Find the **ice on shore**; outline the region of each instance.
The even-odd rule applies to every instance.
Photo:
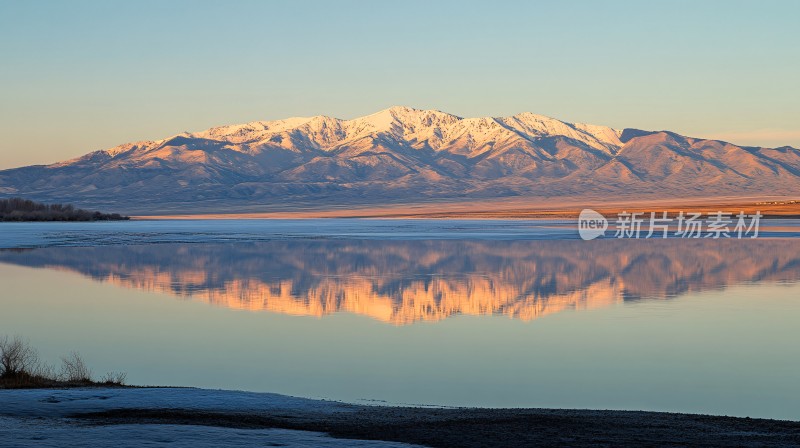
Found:
[[[290,410],[319,413],[355,411],[354,406],[341,403],[290,397],[275,394],[181,388],[89,388],[58,390],[45,389],[27,390],[0,390],[0,447],[108,447],[121,448],[147,446],[167,446],[171,448],[275,446],[312,447],[409,447],[413,445],[391,442],[338,439],[316,432],[279,429],[241,429],[188,425],[152,424],[88,425],[68,417],[75,414],[133,408],[252,412]]]
[[[91,246],[170,243],[209,243],[265,241],[298,238],[383,239],[549,239],[578,238],[577,228],[567,221],[477,220],[349,219],[332,219],[267,220],[263,219],[222,220],[159,220],[95,222],[46,222],[2,223],[0,234],[0,248],[30,248],[60,246]]]
[[[316,239],[446,240],[552,240],[579,239],[577,224],[574,220],[533,219],[529,220],[489,219],[372,219],[323,218],[319,219],[241,219],[199,220],[151,220],[84,222],[0,222],[0,249],[19,249],[24,248],[150,244],[173,243],[214,243],[268,241],[299,238]],[[800,220],[787,219],[781,220],[761,220],[760,237],[800,237]],[[605,237],[613,237],[614,231],[609,228]]]

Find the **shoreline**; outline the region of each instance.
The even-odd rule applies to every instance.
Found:
[[[102,432],[123,428],[138,428],[137,441],[143,431],[148,437],[160,437],[182,427],[193,433],[204,433],[212,429],[219,430],[225,438],[244,433],[266,438],[291,435],[320,438],[315,444],[329,443],[333,446],[353,446],[358,441],[372,441],[380,444],[362,446],[429,446],[433,447],[594,446],[640,445],[777,446],[800,444],[800,421],[663,412],[606,410],[516,408],[446,408],[375,406],[299,398],[273,394],[186,388],[111,388],[0,390],[0,399],[4,404],[0,417],[10,422],[0,433],[13,432],[18,440],[30,435],[31,444],[19,443],[14,446],[40,446],[42,438],[58,437],[47,429],[54,425],[64,425],[71,437],[79,437],[83,427]],[[35,428],[24,425],[23,419],[38,419]],[[49,419],[50,424],[42,424],[42,419]]]
[[[764,218],[783,219],[800,219],[800,199],[788,198],[720,198],[715,200],[707,199],[691,199],[612,201],[598,201],[591,203],[564,202],[558,205],[539,202],[510,201],[462,203],[432,203],[363,207],[343,207],[331,209],[282,210],[259,212],[225,213],[167,213],[147,215],[130,214],[132,220],[255,219],[308,219],[331,218],[397,219],[577,219],[580,211],[587,208],[595,210],[606,216],[615,215],[623,211],[650,212],[676,214],[681,211],[707,214],[718,211],[727,212],[735,215],[740,212],[751,214],[760,211]]]

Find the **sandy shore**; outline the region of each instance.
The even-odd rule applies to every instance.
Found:
[[[118,447],[144,441],[170,441],[169,446],[202,446],[206,443],[221,443],[228,446],[253,444],[278,446],[383,446],[484,447],[561,446],[800,446],[800,422],[653,412],[598,410],[434,408],[369,406],[303,399],[270,394],[193,389],[153,388],[99,389],[0,391],[0,400],[4,405],[0,411],[0,446],[68,446],[58,443],[68,437],[74,445],[111,436],[109,446]]]
[[[741,212],[752,214],[758,211],[767,218],[800,218],[800,198],[765,198],[759,197],[747,198],[737,197],[733,198],[695,198],[652,200],[635,200],[614,201],[610,200],[584,201],[504,200],[442,203],[400,204],[367,207],[347,206],[312,209],[283,210],[260,212],[234,213],[159,214],[132,216],[132,219],[270,219],[348,218],[491,219],[576,219],[582,209],[591,208],[606,216],[616,216],[620,211],[653,212],[659,213],[667,210],[672,216],[681,211],[705,214],[718,211],[734,214]]]

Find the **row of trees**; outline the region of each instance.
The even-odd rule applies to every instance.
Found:
[[[20,198],[13,198],[9,199],[0,199],[0,221],[82,221],[115,220],[125,220],[130,218],[116,213],[108,214],[97,211],[93,211],[78,209],[71,205],[57,204],[44,204]]]
[[[80,386],[101,384],[112,385],[123,385],[126,375],[122,373],[110,372],[98,383],[92,379],[92,372],[78,353],[74,352],[62,357],[60,369],[46,363],[41,360],[36,350],[20,337],[11,338],[5,336],[0,338],[0,388],[25,388],[67,386]]]

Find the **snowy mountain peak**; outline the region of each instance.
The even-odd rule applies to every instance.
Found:
[[[432,126],[439,125],[443,123],[451,123],[460,119],[459,117],[436,110],[424,110],[412,108],[404,106],[394,106],[375,113],[362,117],[349,120],[349,122],[356,123],[367,123],[381,130],[390,130],[393,125],[398,124],[404,127],[417,126]]]
[[[499,118],[502,122],[510,127],[526,134],[538,137],[544,137],[561,136],[580,141],[596,149],[613,153],[622,145],[618,138],[620,132],[606,126],[575,124],[565,122],[549,117],[528,112],[524,112],[507,118]]]
[[[219,126],[199,132],[177,134],[163,140],[129,143],[52,165],[0,171],[0,197],[23,196],[44,202],[73,202],[88,208],[102,208],[118,200],[148,210],[155,201],[181,210],[203,203],[211,210],[230,204],[289,204],[376,203],[467,198],[496,198],[514,196],[584,196],[587,191],[603,195],[656,195],[731,194],[738,192],[800,195],[800,151],[794,149],[745,148],[719,141],[688,138],[671,132],[621,131],[606,126],[568,122],[528,112],[505,117],[465,118],[439,111],[396,106],[372,114],[347,120],[323,115]]]
[[[373,139],[381,136],[437,149],[442,148],[448,141],[457,142],[466,137],[476,147],[498,138],[512,139],[521,137],[530,140],[559,136],[576,140],[596,149],[611,153],[622,145],[618,138],[619,132],[609,127],[566,123],[550,117],[527,112],[508,117],[492,117],[464,118],[437,110],[418,109],[406,106],[393,106],[372,114],[347,120],[326,116],[298,117],[269,121],[258,121],[217,127],[187,135],[191,137],[215,140],[235,144],[277,141],[282,146],[292,141],[302,140],[319,149],[330,150],[364,138]]]

